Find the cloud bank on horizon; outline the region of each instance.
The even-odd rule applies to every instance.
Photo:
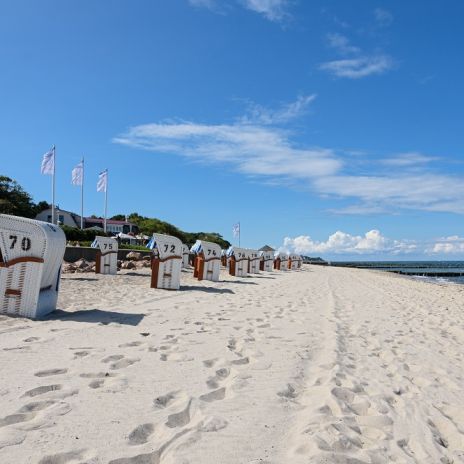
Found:
[[[395,256],[416,254],[419,253],[429,255],[432,259],[434,255],[446,255],[450,256],[456,254],[464,253],[464,237],[454,236],[440,238],[430,243],[411,240],[397,240],[386,237],[378,230],[374,229],[367,232],[363,235],[353,235],[341,231],[337,231],[328,237],[327,241],[321,241],[313,240],[309,235],[303,235],[295,237],[285,237],[282,245],[279,250],[305,255],[317,254],[326,255],[348,255],[365,256],[382,254]]]

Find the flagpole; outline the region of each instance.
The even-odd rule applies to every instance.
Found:
[[[52,224],[55,224],[55,166],[56,162],[55,149],[55,145],[53,145],[53,164],[52,183]]]
[[[84,156],[82,159],[82,171],[81,190],[81,220],[80,222],[81,228],[82,231],[84,227],[83,226],[84,220],[83,222],[84,206]]]
[[[240,221],[238,222],[239,228],[239,236],[238,234],[239,242],[239,246],[240,248],[241,234],[241,226]]]
[[[105,196],[104,216],[104,231],[106,234],[107,230],[107,200],[108,182],[108,173],[107,171],[106,177]]]

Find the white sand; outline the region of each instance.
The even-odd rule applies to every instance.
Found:
[[[148,272],[140,271],[112,277],[78,274],[63,277],[58,312],[49,320],[37,322],[0,317],[0,464],[128,463],[133,464],[349,463],[464,463],[464,311],[464,286],[423,283],[373,271],[309,266],[298,272],[262,274],[255,278],[238,279],[223,274],[224,283],[196,282],[189,273],[183,273],[184,290],[177,292],[150,289]]]

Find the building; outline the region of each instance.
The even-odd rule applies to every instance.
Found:
[[[107,232],[115,235],[119,233],[139,235],[139,230],[138,226],[128,221],[116,220],[107,219]],[[81,220],[80,215],[55,207],[55,217],[58,224],[76,228],[80,228]],[[84,229],[93,228],[104,229],[104,219],[100,218],[86,217],[84,219]],[[52,223],[52,209],[49,208],[36,215],[35,219],[45,222]]]
[[[271,247],[267,245],[266,245],[262,247],[257,251],[273,251],[273,252],[276,250]]]
[[[138,235],[139,231],[138,226],[128,221],[116,220],[107,219],[106,223],[107,225],[107,232],[115,235],[119,233],[130,234]],[[104,226],[104,219],[98,218],[87,217],[84,218],[85,228],[97,227],[103,230]]]
[[[80,228],[81,219],[80,215],[55,207],[55,217],[58,224],[67,226],[71,227]],[[36,215],[35,219],[45,222],[52,223],[52,209],[48,208]]]

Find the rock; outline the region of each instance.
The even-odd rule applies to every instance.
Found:
[[[121,269],[134,269],[136,268],[136,264],[132,261],[123,261],[121,265]]]
[[[126,259],[129,260],[137,261],[141,260],[142,256],[142,254],[141,253],[132,251],[127,254]]]
[[[78,269],[84,269],[88,267],[92,263],[90,263],[84,259],[80,259],[74,263],[75,268]]]
[[[144,255],[142,258],[142,260],[151,262],[151,255]]]
[[[77,268],[73,263],[64,263],[62,267],[62,272],[65,273],[75,273]]]

